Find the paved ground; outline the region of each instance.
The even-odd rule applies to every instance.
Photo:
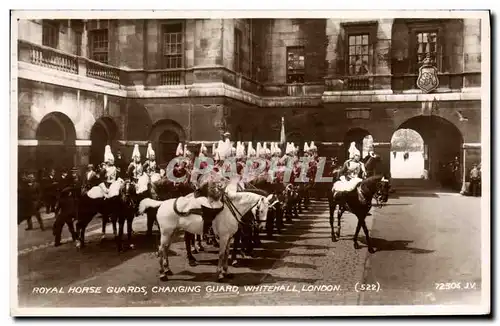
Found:
[[[143,217],[134,222],[136,249],[120,254],[116,253],[108,226],[109,240],[100,243],[100,219],[91,229],[88,247],[79,253],[71,243],[56,248],[37,245],[33,251],[26,244],[33,245],[25,237],[33,237],[39,230],[26,232],[21,225],[19,264],[19,298],[21,306],[66,307],[82,306],[99,307],[130,306],[253,305],[292,305],[423,304],[478,303],[480,285],[480,260],[479,199],[442,193],[414,192],[408,193],[397,192],[386,207],[372,209],[373,214],[367,221],[378,251],[371,256],[364,247],[355,251],[351,240],[356,220],[353,215],[346,213],[342,225],[342,236],[339,242],[331,243],[327,204],[323,201],[311,203],[312,209],[304,214],[273,240],[263,240],[263,248],[257,249],[257,258],[242,259],[238,268],[229,268],[234,277],[223,285],[214,282],[217,257],[215,248],[209,247],[207,252],[196,255],[201,264],[191,268],[187,263],[181,234],[172,246],[170,264],[175,275],[166,283],[158,279],[158,261],[154,253],[155,239],[146,239],[141,231],[145,229]],[[437,290],[435,285],[440,282],[461,282],[461,287],[475,283],[475,290]],[[101,287],[101,294],[84,294],[68,293],[71,289],[78,291],[86,287]],[[36,294],[40,287],[53,287],[64,293]],[[364,292],[360,290],[361,284],[377,284]],[[42,236],[41,242],[47,243],[49,237]],[[136,293],[123,293],[124,290],[134,290]]]

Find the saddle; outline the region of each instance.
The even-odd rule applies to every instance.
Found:
[[[212,208],[202,205],[197,201],[192,199],[199,197],[201,195],[195,196],[195,192],[191,194],[183,197],[179,197],[175,199],[173,206],[174,212],[178,215],[184,217],[191,215],[199,215],[206,219],[210,219],[211,222],[214,219],[216,215],[222,211],[225,205],[219,208]]]

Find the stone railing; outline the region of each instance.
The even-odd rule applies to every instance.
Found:
[[[439,73],[438,75],[439,85],[436,91],[458,91],[464,87],[481,87],[481,72],[462,72],[460,73]],[[392,76],[391,87],[394,93],[399,93],[410,90],[417,90],[419,89],[416,84],[418,78],[418,74],[401,74]]]
[[[263,85],[263,96],[280,97],[299,97],[320,95],[324,92],[324,88],[325,88],[323,83],[319,83],[310,82],[312,83],[290,84],[267,84]]]
[[[78,74],[78,57],[76,56],[65,53],[56,49],[23,41],[19,41],[18,46],[20,59],[37,65],[46,67],[74,74]]]
[[[87,60],[86,65],[86,76],[106,81],[113,83],[120,84],[120,69],[95,61]]]

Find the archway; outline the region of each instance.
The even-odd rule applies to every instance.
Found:
[[[373,138],[370,133],[366,130],[361,128],[353,128],[348,131],[345,136],[344,141],[344,150],[345,160],[349,159],[349,154],[348,150],[350,146],[351,142],[355,142],[356,147],[360,152],[362,158],[366,156],[370,148],[373,144]]]
[[[390,169],[391,177],[394,179],[428,179],[428,168],[425,150],[426,146],[422,137],[418,132],[412,129],[399,129],[394,132],[391,141],[391,150]]]
[[[432,115],[434,116],[417,116],[409,119],[400,125],[398,129],[412,129],[419,133],[423,140],[424,144],[424,157],[425,161],[424,166],[427,171],[428,179],[438,182],[442,187],[451,188],[460,191],[462,175],[461,157],[463,138],[462,134],[454,124],[447,120],[441,117]],[[454,170],[453,165],[458,165]]]
[[[153,147],[155,151],[156,155],[156,161],[160,164],[167,164],[171,159],[175,157],[176,150],[179,142],[184,142],[186,138],[184,131],[180,125],[176,122],[172,120],[161,120],[154,125],[151,131],[149,136],[149,140],[153,142]]]
[[[52,112],[43,117],[36,131],[36,138],[38,142],[36,157],[37,168],[69,168],[73,167],[75,160],[75,147],[76,133],[75,128],[70,118],[64,114],[59,112]]]
[[[100,117],[94,124],[91,130],[90,137],[92,143],[90,153],[90,163],[97,165],[103,162],[104,156],[104,149],[106,145],[111,145],[115,139],[117,134],[117,127],[115,122],[111,118],[107,117]],[[117,149],[112,148],[113,152]]]

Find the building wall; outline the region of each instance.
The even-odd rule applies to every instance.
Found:
[[[80,68],[77,78],[79,85],[69,88],[64,79],[41,82],[19,79],[19,139],[28,140],[35,139],[38,124],[48,112],[63,112],[73,122],[78,140],[89,140],[92,127],[100,117],[111,117],[118,127],[117,139],[121,140],[125,151],[131,151],[134,142],[154,141],[160,130],[171,128],[185,140],[218,140],[222,131],[229,129],[238,140],[270,141],[278,140],[281,117],[285,117],[286,131],[301,142],[313,140],[332,143],[343,142],[348,131],[354,128],[366,129],[373,136],[376,143],[389,144],[394,131],[407,120],[415,116],[435,114],[453,123],[462,135],[464,143],[480,143],[481,101],[462,99],[462,87],[475,87],[480,86],[480,20],[450,20],[442,24],[443,37],[447,42],[443,44],[442,85],[436,94],[438,98],[454,93],[454,99],[438,100],[438,112],[429,112],[430,102],[416,97],[394,101],[389,98],[401,90],[391,89],[398,74],[409,81],[409,92],[417,77],[409,73],[409,27],[414,21],[386,19],[359,21],[336,19],[182,19],[184,31],[184,67],[193,72],[186,72],[185,84],[224,83],[220,88],[186,89],[183,85],[169,86],[154,84],[145,92],[133,91],[119,85],[110,86],[92,85],[91,90],[83,90],[94,81]],[[120,76],[127,76],[128,86],[142,87],[153,70],[161,69],[161,27],[172,20],[115,20],[110,25],[110,63],[120,69]],[[361,26],[367,23],[375,26],[372,50],[374,79],[372,89],[383,93],[349,92],[341,87],[325,89],[325,81],[332,80],[335,86],[345,75],[346,28]],[[286,51],[287,46],[305,46],[305,85],[302,92],[283,92],[280,87],[286,87]],[[41,20],[19,20],[19,39],[41,45]],[[242,31],[242,73],[246,79],[234,73],[234,32],[236,27]],[[76,53],[72,28],[61,26],[58,50],[70,53]],[[345,111],[353,109],[369,110],[369,117],[364,119],[348,119]],[[343,147],[336,145],[320,146],[321,150],[343,157]],[[76,148],[83,163],[88,152],[82,144]],[[477,159],[478,149],[469,149],[466,160]],[[87,56],[87,33],[82,37],[82,53]],[[459,87],[450,89],[450,77]],[[386,145],[380,145],[385,155],[390,151]],[[273,87],[279,91],[265,92]]]

